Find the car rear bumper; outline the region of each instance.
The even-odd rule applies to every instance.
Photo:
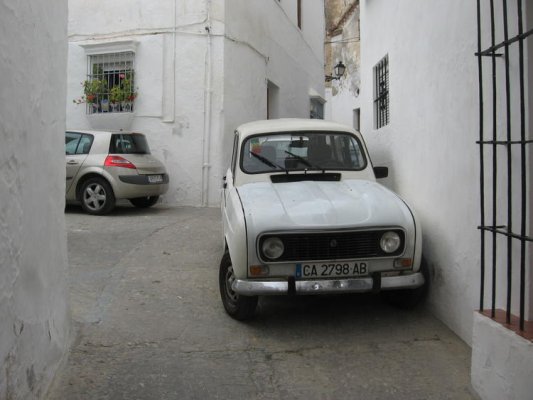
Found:
[[[382,277],[378,274],[371,277],[348,279],[322,280],[306,280],[296,281],[286,280],[268,281],[246,280],[235,280],[232,286],[233,291],[241,295],[249,296],[262,295],[283,295],[291,293],[303,295],[322,294],[351,293],[378,292],[382,290],[409,289],[414,289],[422,286],[425,281],[421,272],[415,274]]]
[[[152,185],[169,184],[169,177],[166,173],[164,174],[140,175],[118,175],[120,182],[136,185]],[[154,183],[150,182],[149,177],[151,176],[161,176],[161,181]]]
[[[152,183],[149,182],[148,175],[122,175],[118,176],[118,180],[114,180],[113,188],[116,198],[127,199],[141,197],[159,196],[167,192],[169,185],[169,178],[168,174],[154,174],[157,175],[162,175],[162,182]]]

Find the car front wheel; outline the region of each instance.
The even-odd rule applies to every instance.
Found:
[[[148,208],[156,204],[159,198],[159,196],[150,196],[146,197],[142,197],[130,199],[129,200],[132,205],[138,208]]]
[[[219,280],[219,285],[222,302],[227,313],[234,319],[242,321],[250,318],[254,315],[258,300],[258,296],[242,296],[233,291],[232,284],[236,280],[234,273],[231,260],[229,253],[225,253],[220,263]]]
[[[115,207],[115,197],[112,189],[108,182],[101,178],[95,177],[89,179],[82,184],[80,199],[82,207],[87,213],[95,215],[101,215],[109,213]]]

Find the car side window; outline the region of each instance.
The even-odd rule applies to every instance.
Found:
[[[76,154],[78,146],[79,143],[82,136],[82,134],[81,133],[71,132],[66,132],[65,135],[65,154],[68,155],[72,155]]]
[[[90,149],[93,142],[93,136],[84,134],[81,138],[77,147],[76,154],[89,154]]]

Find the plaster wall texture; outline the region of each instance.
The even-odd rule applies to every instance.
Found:
[[[431,270],[431,285],[429,303],[431,310],[470,345],[472,332],[472,310],[478,306],[479,288],[479,172],[478,149],[475,144],[478,134],[477,60],[474,56],[477,45],[475,2],[466,4],[459,0],[444,2],[425,2],[407,1],[391,4],[386,0],[361,1],[361,37],[362,71],[361,104],[362,129],[375,165],[387,165],[390,169],[390,177],[383,181],[411,204],[420,218],[423,231],[423,250]],[[373,68],[387,53],[389,58],[390,100],[390,124],[378,130],[373,127]]]
[[[338,91],[334,96],[331,88],[326,90],[326,99],[327,101],[326,106],[325,119],[328,120],[338,122],[354,128],[354,110],[360,107],[359,97],[356,97],[347,90]],[[336,83],[332,84],[336,86]]]
[[[67,38],[67,1],[47,0],[36,2],[22,2],[3,0],[0,4],[0,105],[0,267],[0,399],[37,399],[43,397],[68,347],[69,337],[66,240],[64,217],[65,168],[64,147]]]
[[[237,126],[243,123],[267,117],[267,88],[269,81],[277,87],[276,94],[274,115],[279,118],[290,117],[301,117],[308,118],[310,113],[310,93],[317,94],[324,100],[323,75],[323,59],[324,5],[323,1],[305,2],[302,7],[303,19],[314,23],[302,24],[302,29],[298,28],[296,22],[296,9],[292,7],[294,2],[227,0],[226,5],[226,31],[224,49],[224,146],[224,165],[226,169],[229,165],[233,140],[233,132]]]
[[[476,312],[474,315],[474,319],[471,374],[473,387],[483,400],[519,400],[531,398],[533,391],[533,382],[530,375],[533,370],[533,342],[518,336],[513,332],[488,318]]]
[[[146,2],[121,0],[110,3],[98,0],[90,3],[69,0],[69,74],[67,124],[68,128],[120,127],[144,132],[148,137],[153,153],[165,162],[170,176],[170,188],[162,201],[173,204],[215,206],[219,204],[222,178],[229,162],[232,133],[238,124],[266,117],[266,87],[268,78],[280,86],[280,116],[309,116],[309,89],[322,94],[323,26],[323,0],[303,7],[304,17],[316,22],[306,30],[299,30],[295,25],[296,11],[287,3],[233,0],[168,0],[152,4]],[[125,41],[136,41],[135,70],[139,96],[136,100],[134,116],[130,121],[122,121],[115,115],[86,116],[84,105],[76,105],[69,101],[81,95],[81,82],[85,80],[87,58],[82,45]]]

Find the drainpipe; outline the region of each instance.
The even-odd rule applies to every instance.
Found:
[[[162,94],[163,107],[162,118],[163,122],[168,123],[175,123],[176,106],[175,108],[176,98],[176,65],[177,21],[177,1],[179,0],[174,0],[174,17],[173,30],[172,49],[171,54],[172,60],[171,85],[169,85],[170,89],[170,96],[165,95],[166,91],[167,90],[163,89]],[[165,40],[165,52],[169,50]],[[164,68],[166,68],[166,52],[165,57]],[[164,103],[171,103],[168,105]]]
[[[211,108],[212,92],[211,71],[212,43],[210,18],[211,0],[207,0],[206,6],[207,10],[206,26],[205,28],[207,35],[205,62],[205,80],[204,103],[204,123],[203,146],[202,184],[202,206],[208,206],[209,191],[210,159],[211,122]]]

